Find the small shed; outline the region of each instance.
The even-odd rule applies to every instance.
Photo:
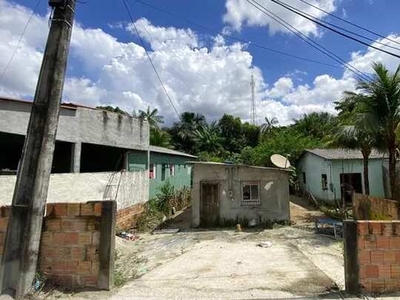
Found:
[[[289,172],[283,169],[207,162],[193,162],[192,214],[192,227],[229,226],[239,223],[247,225],[249,221],[255,220],[257,225],[265,225],[274,222],[290,222],[289,195]]]

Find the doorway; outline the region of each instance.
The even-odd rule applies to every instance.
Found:
[[[201,200],[200,215],[200,225],[206,227],[210,227],[218,224],[219,220],[219,187],[218,183],[201,183],[201,187],[200,196]]]
[[[352,196],[354,192],[357,193],[363,193],[362,182],[362,177],[361,173],[341,173],[340,175],[340,179],[341,193],[343,201],[347,204],[352,202]]]

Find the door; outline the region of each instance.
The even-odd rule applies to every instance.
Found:
[[[219,187],[217,183],[201,183],[201,201],[200,220],[200,224],[205,227],[213,226],[218,224],[219,220]]]
[[[340,176],[340,180],[342,199],[346,203],[351,203],[352,201],[352,196],[354,192],[357,193],[363,193],[362,186],[362,177],[361,173],[341,173]]]

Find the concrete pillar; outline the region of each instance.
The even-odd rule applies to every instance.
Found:
[[[347,293],[352,294],[359,294],[360,290],[359,277],[358,254],[357,231],[357,221],[349,220],[343,221],[344,247],[344,256],[345,278],[345,289]]]
[[[71,167],[71,172],[75,173],[79,173],[80,171],[81,152],[82,144],[81,142],[76,142],[74,145],[73,143]]]

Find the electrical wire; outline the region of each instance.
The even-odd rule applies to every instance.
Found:
[[[258,48],[274,53],[282,55],[296,59],[312,63],[318,64],[335,68],[340,68],[339,66],[310,59],[285,52],[271,48],[265,46],[254,42],[237,37],[233,35],[227,34],[217,30],[195,22],[160,8],[140,0],[136,0],[134,1],[163,13],[168,15],[174,18],[182,20],[187,23],[220,35],[226,38],[244,43],[249,45],[249,46]]]
[[[139,31],[136,26],[132,15],[130,11],[127,3],[126,0],[121,0],[131,21],[133,26],[142,46],[144,49],[148,59],[156,75],[161,86],[173,109],[178,117],[178,119],[180,119],[180,115],[172,100],[167,91],[156,68],[152,59],[145,46],[145,44],[141,36]]]
[[[376,50],[397,58],[400,58],[400,55],[391,52],[372,45],[359,39],[342,32],[331,27],[319,21],[318,20],[307,16],[303,13],[295,9],[290,8],[289,6],[282,2],[275,0],[269,0],[272,2],[279,5],[284,8],[308,20],[317,24],[322,27],[327,29],[333,32],[349,39]]]
[[[307,36],[303,33],[269,10],[264,6],[254,0],[245,0],[254,7],[280,24],[286,28],[309,45],[324,54],[337,62],[352,72],[360,79],[366,81],[371,81],[371,78],[366,74],[356,68],[325,47],[314,41]]]
[[[298,9],[282,1],[278,0],[274,1],[274,0],[271,1],[276,2],[282,3],[282,4],[307,16],[325,24],[329,26],[331,26],[338,29],[356,36],[374,43],[390,48],[400,51],[400,48],[386,44],[358,33],[351,30],[346,29],[342,27],[329,22],[316,17],[312,15]]]
[[[11,64],[16,54],[24,36],[38,8],[41,3],[42,0],[38,0],[24,27],[17,44],[5,67],[0,76],[0,85],[4,76]]]
[[[350,21],[344,19],[319,7],[308,2],[304,0],[297,0],[312,7],[332,17],[348,24],[365,31],[376,36],[389,41],[397,44],[400,45],[400,42],[398,42],[383,35],[365,27],[359,25]]]

